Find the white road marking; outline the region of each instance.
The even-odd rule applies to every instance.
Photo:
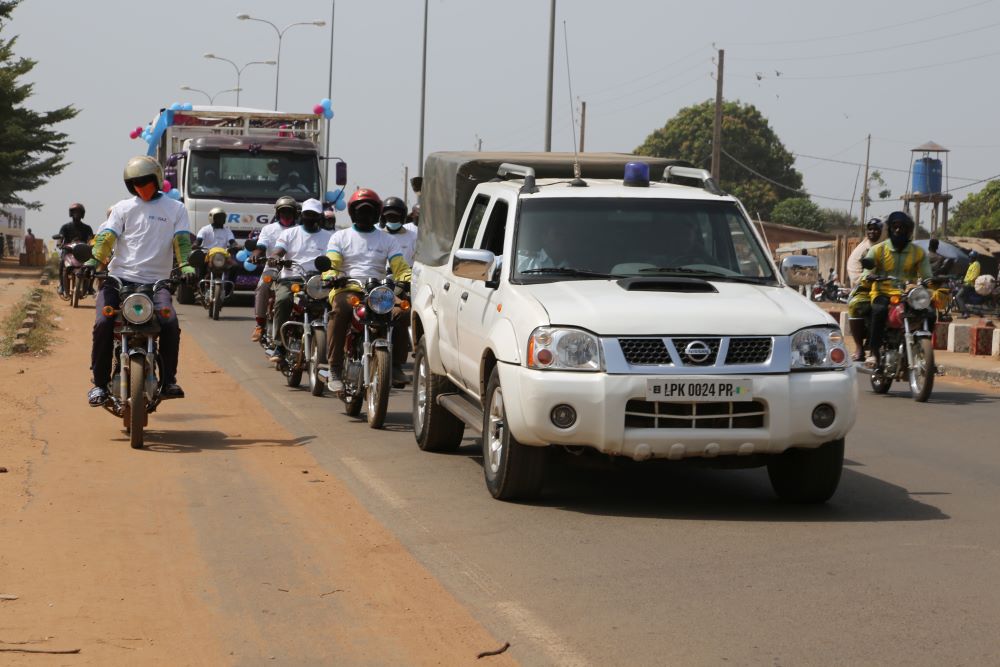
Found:
[[[583,667],[588,664],[586,660],[565,643],[559,635],[545,624],[531,611],[516,602],[510,601],[496,604],[496,610],[513,625],[516,631],[528,639],[545,653],[552,664],[564,667]]]
[[[390,489],[386,483],[379,479],[365,463],[353,457],[344,457],[340,459],[344,465],[350,469],[354,476],[393,509],[400,510],[406,508],[407,502]]]

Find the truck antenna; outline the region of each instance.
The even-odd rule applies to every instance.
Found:
[[[571,116],[571,133],[573,138],[574,160],[573,168],[574,178],[570,183],[571,186],[578,187],[587,187],[586,182],[581,179],[581,170],[577,148],[576,131],[576,117],[573,105],[573,99],[570,69],[570,62],[568,44],[568,32],[565,19],[563,22],[564,34],[564,42],[567,65],[567,78],[569,97],[569,108]]]

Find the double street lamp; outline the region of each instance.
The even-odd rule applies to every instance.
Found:
[[[262,61],[252,61],[245,64],[241,67],[231,60],[223,57],[218,56],[212,53],[207,53],[203,55],[207,59],[213,59],[223,61],[229,63],[234,67],[237,76],[236,85],[237,96],[236,105],[238,108],[240,102],[239,98],[240,84],[242,72],[248,67],[255,64],[270,65],[277,65],[276,61],[272,60]]]
[[[241,14],[236,17],[239,20],[249,20],[264,23],[272,27],[277,35],[278,39],[277,53],[275,61],[276,66],[275,95],[274,110],[277,111],[278,107],[279,84],[280,78],[280,60],[282,39],[286,31],[293,27],[301,25],[308,26],[322,27],[326,25],[326,21],[320,20],[292,23],[282,28],[267,20],[253,17],[248,14]]]
[[[210,106],[214,104],[214,99],[219,95],[224,93],[233,92],[237,92],[237,99],[241,89],[239,87],[218,91],[213,95],[203,90],[184,85],[180,87],[180,90],[197,92],[204,95],[208,98]]]

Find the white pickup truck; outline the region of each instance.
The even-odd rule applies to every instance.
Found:
[[[428,157],[421,186],[422,220],[412,285],[412,331],[415,353],[413,420],[418,446],[431,452],[458,448],[466,427],[482,435],[485,481],[491,494],[498,499],[526,499],[540,491],[552,446],[640,460],[697,458],[726,467],[766,466],[777,496],[792,502],[824,502],[834,494],[842,472],[845,437],[856,417],[855,377],[841,332],[831,317],[797,293],[794,286],[814,282],[817,261],[804,255],[787,258],[778,270],[738,200],[720,192],[705,171],[645,158],[613,154],[589,154],[579,162],[584,178],[573,178],[573,157],[556,154],[435,153]]]

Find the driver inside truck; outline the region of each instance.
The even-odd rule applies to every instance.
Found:
[[[202,177],[193,188],[194,194],[218,194],[221,192],[217,173],[211,169],[207,169]]]
[[[300,174],[296,171],[292,171],[288,173],[286,182],[278,188],[284,192],[296,192],[309,193],[309,189],[305,184],[301,183],[301,179]]]

